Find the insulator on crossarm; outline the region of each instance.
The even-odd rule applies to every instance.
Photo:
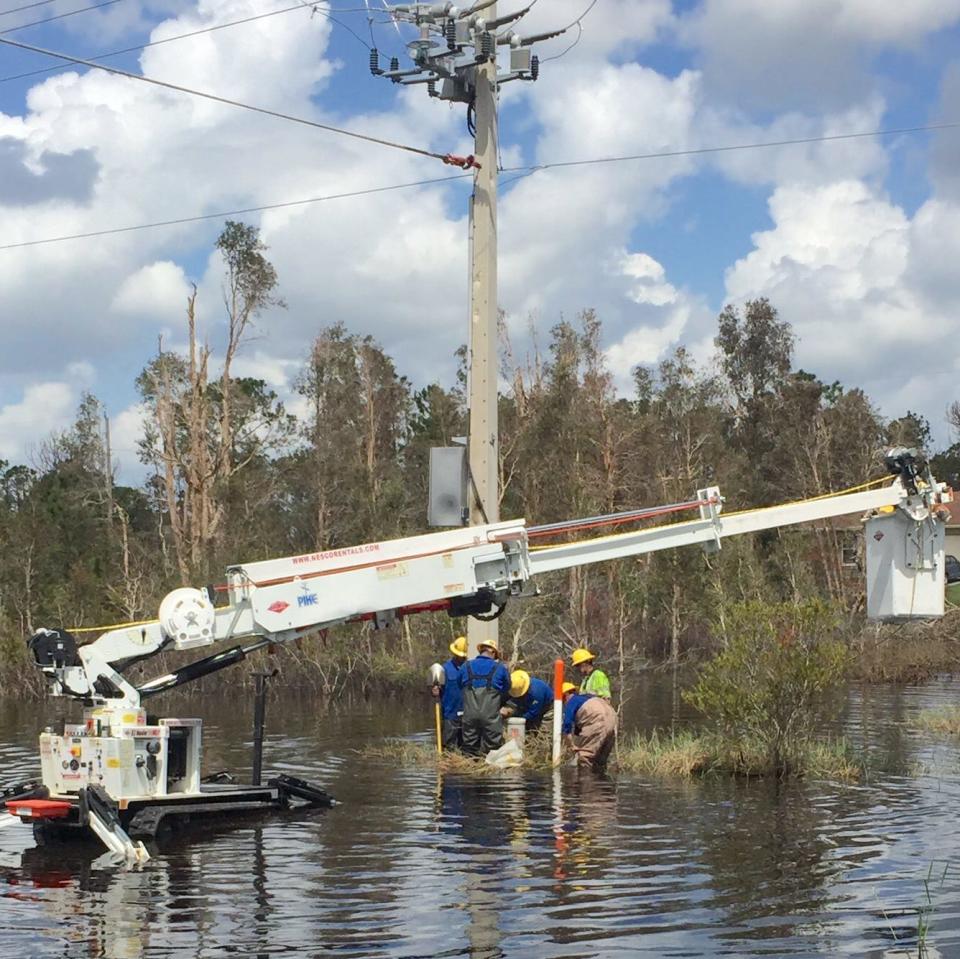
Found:
[[[390,62],[390,71],[394,72],[399,70],[399,59],[396,57],[391,57]]]
[[[480,53],[482,59],[489,60],[493,57],[495,49],[495,37],[488,30],[481,34]]]
[[[436,80],[431,79],[427,83],[427,89],[429,96],[434,97],[438,96],[436,85]]]
[[[457,25],[455,20],[451,19],[445,22],[444,28],[444,32],[447,44],[448,50],[452,51],[456,49],[457,43],[457,39],[456,35],[457,29]]]
[[[375,48],[371,48],[369,56],[369,61],[370,71],[374,76],[379,75],[383,72],[379,65],[379,53]]]
[[[532,55],[530,65],[530,80],[536,81],[539,75],[540,61],[538,55]]]

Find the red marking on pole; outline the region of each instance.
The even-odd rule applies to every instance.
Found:
[[[562,689],[565,678],[565,664],[563,659],[556,659],[554,665],[554,673],[553,682],[554,698],[555,702],[561,701],[563,697],[562,693]]]

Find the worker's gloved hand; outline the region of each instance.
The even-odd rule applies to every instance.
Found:
[[[513,714],[513,710],[509,707],[502,707],[499,712],[501,717],[506,718],[510,718]]]
[[[440,686],[436,684],[431,686],[431,695],[435,698],[439,699],[441,694]]]

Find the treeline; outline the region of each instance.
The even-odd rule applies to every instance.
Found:
[[[24,637],[41,625],[89,626],[154,617],[161,596],[176,585],[218,583],[227,564],[393,538],[425,530],[428,451],[466,433],[464,351],[456,382],[415,388],[375,340],[336,323],[320,330],[295,383],[299,415],[293,416],[264,381],[235,375],[235,360],[263,308],[282,305],[278,279],[255,228],[229,222],[217,243],[223,260],[227,339],[215,357],[198,332],[196,290],[186,304],[186,353],[160,348],[136,381],[147,415],[139,453],[150,474],[139,488],[115,485],[99,400],[86,395],[72,428],[43,442],[30,465],[0,464],[0,653],[8,681],[26,682]],[[863,392],[794,368],[792,330],[766,299],[724,308],[718,319],[715,358],[699,366],[681,346],[655,367],[637,367],[630,395],[617,394],[601,345],[601,320],[591,309],[555,325],[541,348],[533,329],[520,356],[502,326],[501,515],[540,523],[690,499],[699,487],[718,485],[730,510],[802,498],[861,484],[882,473],[881,451],[890,444],[930,446],[930,427],[914,413],[886,422]],[[854,614],[862,605],[862,576],[856,569],[856,538],[843,524],[827,522],[811,529],[778,531],[727,541],[718,555],[682,549],[547,577],[541,598],[511,607],[501,621],[501,642],[509,656],[539,666],[575,645],[590,645],[628,670],[641,661],[680,660],[693,650],[724,639],[724,611],[738,600],[795,601],[818,595]],[[417,680],[459,627],[442,616],[420,617],[387,634],[349,628],[303,642],[287,675],[328,692]],[[936,460],[941,477],[957,471],[960,458],[953,447]]]

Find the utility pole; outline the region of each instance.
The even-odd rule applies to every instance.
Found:
[[[495,57],[476,66],[474,94],[475,114],[475,159],[479,166],[474,178],[474,188],[470,203],[470,322],[468,380],[468,468],[472,478],[470,494],[470,525],[498,522],[499,518],[498,361],[497,212],[498,160],[497,66]],[[498,641],[498,620],[482,621],[470,616],[467,623],[468,654],[473,658],[481,641]],[[489,8],[490,18],[496,18],[495,4]]]
[[[105,494],[105,518],[108,538],[111,534],[113,521],[114,501],[112,467],[112,455],[110,431],[110,419],[105,409],[103,414],[104,426],[104,461],[103,465]]]
[[[474,138],[474,154],[465,158],[449,156],[446,162],[476,171],[470,205],[470,320],[468,366],[468,470],[470,477],[470,525],[498,522],[499,514],[497,224],[498,134],[498,91],[501,84],[515,80],[535,81],[539,74],[539,59],[529,50],[533,43],[564,33],[564,29],[525,37],[504,28],[520,20],[530,7],[497,17],[497,0],[478,0],[463,11],[449,2],[384,5],[395,23],[414,26],[418,35],[406,45],[414,66],[401,70],[398,57],[391,57],[388,70],[381,68],[378,50],[370,50],[370,72],[402,85],[425,84],[430,97],[467,104],[467,125]],[[468,648],[471,658],[482,640],[498,640],[497,621],[482,621],[472,617],[468,621]],[[510,47],[510,64],[507,72],[498,71],[498,47]]]

